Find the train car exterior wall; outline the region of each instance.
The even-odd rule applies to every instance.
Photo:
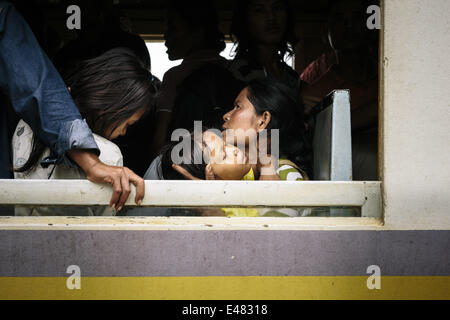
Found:
[[[450,16],[450,2],[446,0],[423,1],[419,0],[384,0],[382,8],[382,26],[380,107],[380,154],[383,203],[383,219],[381,223],[362,223],[352,220],[329,223],[324,219],[295,230],[284,230],[244,227],[240,230],[214,229],[214,220],[202,220],[202,226],[189,224],[164,230],[150,227],[139,230],[110,221],[111,231],[86,221],[73,228],[69,224],[53,228],[49,219],[46,228],[35,228],[33,224],[8,226],[8,219],[2,219],[0,226],[0,299],[94,299],[123,298],[150,299],[429,299],[450,299],[450,198],[448,185],[450,178],[448,163],[450,158],[448,125],[450,119],[448,91],[450,80]],[[67,273],[71,265],[78,267],[81,275],[81,289],[67,287],[71,272]],[[374,275],[381,275],[380,289],[373,280]]]

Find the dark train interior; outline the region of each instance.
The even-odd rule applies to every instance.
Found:
[[[379,31],[366,28],[366,20],[370,17],[366,11],[369,5],[378,4],[378,0],[313,0],[297,0],[290,2],[294,19],[295,31],[298,41],[293,48],[292,66],[300,80],[298,94],[303,99],[305,115],[310,116],[314,115],[314,108],[334,90],[345,89],[350,91],[351,109],[353,180],[378,181],[378,69]],[[112,0],[90,1],[42,0],[28,1],[12,0],[25,18],[38,39],[44,39],[47,53],[54,62],[65,45],[78,38],[78,30],[69,30],[68,21],[72,14],[68,9],[74,3],[80,4],[82,30],[86,23],[95,28],[103,28],[97,22],[109,15],[113,15],[120,18],[120,29],[129,34],[139,35],[146,43],[165,43],[164,33],[166,29],[167,1],[161,0],[146,1],[142,0]],[[150,159],[154,159],[156,151],[145,147],[159,131],[155,131],[159,121],[150,113],[145,121],[141,120],[128,131],[127,140],[113,140],[120,148],[124,157],[124,164],[142,177],[146,171]],[[219,28],[228,44],[232,43],[234,39],[230,32],[234,11],[234,0],[213,0],[218,16]],[[283,0],[251,0],[251,4],[270,3],[275,6]],[[153,66],[160,64],[149,49],[150,60]],[[308,77],[302,78],[306,71],[315,75],[309,83]],[[229,60],[235,59],[233,54],[225,58]],[[326,64],[328,69],[322,69],[321,63]],[[110,11],[101,11],[105,6]],[[162,74],[159,80],[165,82]]]
[[[336,1],[333,0],[296,0],[291,2],[295,11],[296,23],[296,32],[300,40],[295,49],[295,67],[296,71],[303,70],[316,58],[324,52],[330,50],[329,46],[326,39],[326,22],[331,5]],[[121,16],[131,23],[131,29],[133,33],[141,35],[145,40],[152,40],[163,41],[164,23],[166,0],[120,0],[113,3],[119,7],[121,12]],[[66,29],[66,20],[69,15],[65,13],[67,6],[65,1],[51,0],[37,0],[36,2],[46,16],[49,25],[56,29],[64,42],[76,37],[76,32]],[[233,0],[214,0],[215,6],[218,12],[221,30],[225,35],[229,35],[231,21],[233,8]]]

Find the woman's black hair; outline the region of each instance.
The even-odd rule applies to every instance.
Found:
[[[223,115],[234,103],[235,99],[241,90],[245,87],[245,83],[236,79],[231,72],[221,66],[215,64],[211,64],[200,68],[187,77],[178,88],[173,111],[173,119],[170,126],[170,132],[176,129],[181,128],[192,130],[194,126],[194,121],[202,121],[202,126],[209,128],[213,128],[220,129],[223,123]]]
[[[149,111],[153,107],[156,90],[151,73],[144,67],[141,61],[131,50],[123,48],[117,48],[108,51],[96,58],[81,62],[76,69],[61,75],[70,90],[71,95],[82,116],[86,121],[92,131],[97,134],[107,138],[116,128],[139,110]],[[33,169],[46,147],[34,136],[33,147],[28,161],[20,168],[14,171],[23,172]]]
[[[311,169],[311,160],[312,156],[310,143],[305,133],[304,114],[304,106],[298,96],[296,91],[282,83],[271,79],[265,79],[251,81],[247,87],[248,90],[247,97],[254,107],[257,114],[261,115],[266,111],[270,113],[271,119],[266,129],[270,137],[270,129],[279,129],[279,147],[280,157],[285,157],[296,164],[310,175]]]
[[[248,14],[251,0],[235,0],[230,34],[231,39],[235,42],[235,50],[236,57],[253,57],[255,48],[249,33]],[[285,34],[277,49],[281,62],[286,55],[293,56],[293,49],[299,40],[295,33],[295,22],[294,11],[289,0],[282,0],[286,8],[287,15],[286,28]]]
[[[156,91],[151,73],[144,67],[141,61],[130,49],[122,48],[117,48],[108,51],[100,56],[81,63],[75,71],[62,76],[68,87],[70,87],[71,95],[81,114],[86,120],[92,131],[100,135],[105,136],[111,127],[115,128],[139,110],[144,109],[148,112],[153,104]]]
[[[192,132],[189,138],[191,147],[189,151],[190,154],[183,154],[184,149],[183,148],[178,156],[182,158],[181,163],[176,164],[188,171],[191,175],[197,178],[204,180],[206,179],[205,175],[206,163],[203,156],[203,148],[201,144],[200,146],[200,141],[196,141]],[[160,154],[161,158],[161,167],[164,180],[185,180],[186,178],[177,171],[172,168],[172,166],[174,163],[172,157],[172,152],[175,146],[181,142],[173,142],[163,147],[163,148]],[[197,159],[201,159],[201,161],[196,161]]]
[[[179,0],[170,0],[166,9],[169,11],[178,13],[179,17],[193,27],[199,27],[204,31],[207,48],[214,49],[218,53],[222,52],[226,47],[223,33],[219,30],[218,23],[218,17],[212,0],[197,0],[193,1]]]

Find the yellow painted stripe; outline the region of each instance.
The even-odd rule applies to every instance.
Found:
[[[369,290],[366,285],[367,277],[355,276],[337,276],[259,277],[254,277],[85,277],[81,278],[81,290],[67,290],[65,277],[0,277],[0,299],[56,299],[105,299],[192,300],[258,300],[337,299],[443,299],[450,300],[450,277],[403,277],[381,276],[381,290]]]

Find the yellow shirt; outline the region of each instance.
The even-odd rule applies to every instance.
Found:
[[[260,215],[258,215],[258,211],[257,209],[245,208],[221,208],[221,210],[225,213],[227,217],[256,217]],[[255,180],[253,169],[251,168],[249,172],[242,178],[242,180],[253,181]]]
[[[286,216],[298,216],[298,211],[294,209],[286,208],[264,208],[260,209],[244,208],[220,208],[225,213],[227,217],[250,217],[267,216],[271,217]],[[308,180],[308,176],[297,166],[292,162],[286,159],[279,159],[279,167],[276,173],[280,176],[281,180],[290,180],[297,181]],[[254,172],[253,172],[252,167],[249,172],[244,176],[242,180],[253,181],[255,180]]]
[[[244,176],[242,180],[252,181],[256,180],[255,179],[254,173],[252,168],[250,168],[249,172]]]

